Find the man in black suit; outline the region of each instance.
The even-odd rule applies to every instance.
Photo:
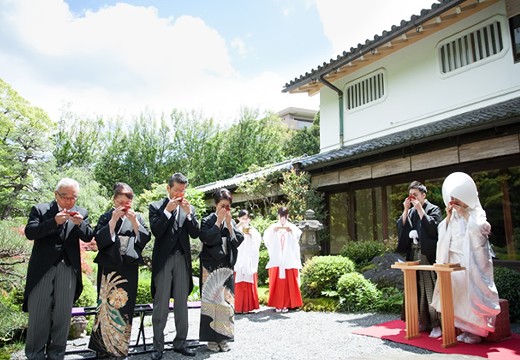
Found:
[[[182,173],[176,173],[169,179],[167,187],[168,197],[149,205],[149,215],[150,227],[155,239],[152,260],[152,282],[151,286],[152,296],[154,298],[152,320],[154,336],[154,351],[152,355],[152,360],[158,360],[162,358],[164,350],[164,329],[166,325],[170,298],[174,297],[174,313],[176,332],[176,336],[173,342],[174,351],[187,356],[194,356],[195,352],[188,347],[186,341],[188,330],[188,314],[187,299],[193,288],[190,238],[197,238],[201,230],[197,220],[194,207],[190,205],[184,196],[188,181]]]
[[[25,232],[26,237],[34,243],[28,267],[26,286],[24,295],[23,310],[29,313],[29,320],[25,351],[27,358],[40,360],[47,359],[55,360],[64,358],[70,325],[72,305],[82,292],[82,278],[79,240],[90,242],[93,237],[93,231],[89,224],[88,214],[86,210],[75,205],[79,191],[79,183],[71,178],[64,178],[58,182],[55,192],[55,200],[48,203],[44,203],[33,206],[31,210]]]
[[[438,226],[442,219],[441,209],[427,200],[427,187],[418,181],[413,181],[408,188],[408,195],[403,202],[403,213],[397,221],[398,239],[397,252],[406,254],[406,261],[419,261],[421,265],[433,265],[435,261],[438,238]],[[440,320],[439,315],[431,305],[436,279],[435,271],[417,271],[417,278],[419,321],[419,331],[431,331],[430,337],[441,337]],[[404,319],[404,313],[405,303],[401,317]]]

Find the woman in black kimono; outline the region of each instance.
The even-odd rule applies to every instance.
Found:
[[[232,196],[229,190],[223,188],[216,191],[214,197],[216,208],[215,212],[202,219],[201,228],[199,238],[203,244],[200,255],[201,265],[200,278],[201,290],[201,313],[199,337],[200,341],[207,341],[209,350],[214,352],[231,350],[227,342],[234,339],[234,290],[233,269],[238,253],[237,249],[244,238],[243,234],[239,231],[231,215],[230,207],[232,203]]]
[[[134,308],[137,294],[139,267],[143,262],[141,252],[150,239],[149,231],[140,215],[134,212],[131,207],[134,195],[131,187],[124,183],[115,183],[113,201],[114,207],[100,217],[94,232],[99,252],[94,260],[98,265],[97,280],[98,302],[97,312],[93,329],[90,339],[89,348],[96,351],[98,357],[109,356],[119,358],[126,358],[128,354]]]

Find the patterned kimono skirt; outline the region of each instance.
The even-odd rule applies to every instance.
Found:
[[[439,313],[430,305],[432,301],[436,280],[436,273],[433,271],[417,271],[417,278],[419,321],[419,325],[420,331],[429,331],[435,327],[440,326],[440,320]],[[421,252],[420,245],[412,245],[413,261],[420,261],[420,265],[430,265],[428,259]]]
[[[98,264],[98,305],[93,329],[89,344],[89,348],[97,352],[98,357],[102,356],[127,357],[131,332],[133,315],[136,300],[138,279],[138,267],[134,265],[124,265],[116,269]]]
[[[199,341],[218,342],[234,340],[234,285],[233,270],[230,268],[217,263],[202,263],[201,268],[201,313],[199,335]]]

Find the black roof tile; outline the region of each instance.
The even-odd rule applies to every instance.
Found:
[[[504,122],[520,122],[520,97],[482,108],[434,122],[377,138],[372,139],[338,149],[306,157],[301,160],[302,168],[306,170],[353,158],[359,158],[389,150],[393,148],[411,145],[413,143],[423,143],[436,138],[446,137],[468,132],[468,128],[473,130],[497,126]]]

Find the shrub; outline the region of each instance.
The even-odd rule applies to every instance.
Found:
[[[264,287],[258,287],[259,304],[266,306],[267,306],[269,293],[269,289]]]
[[[268,284],[268,271],[266,268],[267,262],[268,264],[269,258],[268,252],[265,248],[264,250],[260,250],[259,256],[258,273],[258,285],[264,285]]]
[[[28,315],[22,312],[20,307],[11,303],[9,297],[0,296],[0,346],[16,341],[21,341],[23,332],[27,326],[28,320]]]
[[[151,272],[145,268],[140,269],[139,277],[137,291],[136,300],[136,304],[145,304],[152,303],[153,301],[151,293]]]
[[[341,252],[341,255],[350,259],[355,263],[358,269],[359,269],[368,264],[374,257],[379,256],[384,254],[386,250],[386,246],[383,242],[375,241],[352,241],[345,245]]]
[[[333,312],[338,308],[338,300],[331,298],[327,298],[321,297],[323,298],[310,299],[312,298],[303,298],[303,305],[302,309],[305,311]]]
[[[200,277],[200,261],[198,257],[192,260],[192,276],[196,277]]]
[[[401,290],[394,287],[385,287],[380,290],[381,294],[380,298],[376,301],[376,309],[381,312],[390,313],[400,314],[403,304],[403,293]]]
[[[354,271],[355,267],[354,263],[350,259],[340,256],[316,256],[306,262],[302,270],[302,279],[301,286],[302,296],[312,298],[318,298],[322,296],[323,292],[327,292],[336,290],[338,281],[341,276],[347,273]]]
[[[195,284],[192,290],[192,291],[188,297],[188,301],[197,301],[201,299],[200,288],[200,286]]]
[[[337,287],[338,295],[340,299],[339,309],[343,311],[369,311],[376,310],[376,305],[381,296],[381,293],[373,283],[366,279],[360,273],[352,272],[342,275],[338,282]]]
[[[84,307],[97,306],[97,289],[94,285],[84,273],[82,276],[83,286],[83,290],[80,296],[73,305],[79,307]]]
[[[520,320],[520,274],[516,271],[508,268],[500,267],[494,267],[494,279],[498,292],[500,298],[507,299],[509,303],[510,322],[515,322]]]
[[[0,289],[11,292],[15,286],[21,282],[25,282],[25,277],[27,269],[27,264],[32,247],[33,242],[27,240],[24,234],[24,226],[21,220],[17,221],[7,220],[0,220],[0,273],[2,277],[0,283]]]

